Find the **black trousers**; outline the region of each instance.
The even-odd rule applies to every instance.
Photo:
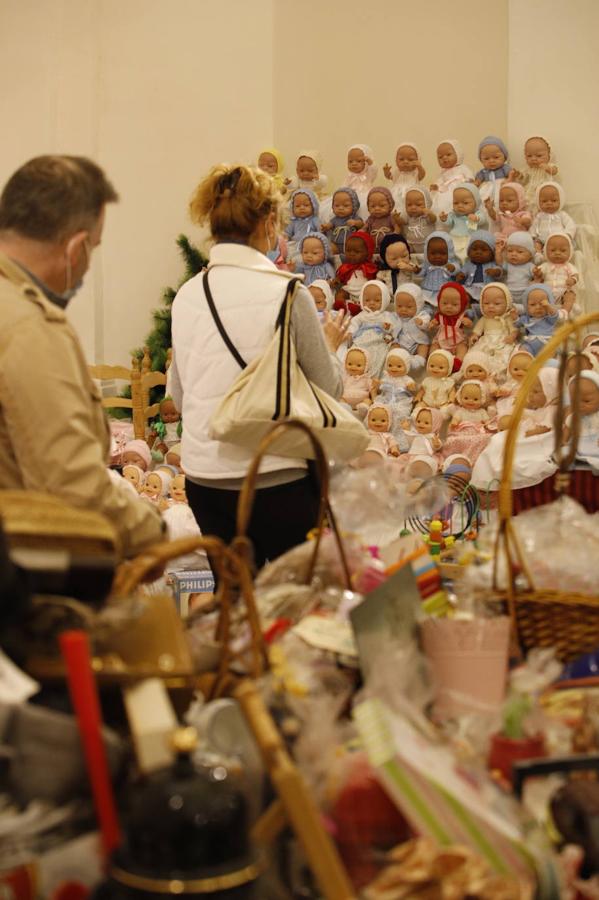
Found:
[[[257,568],[261,568],[267,560],[272,560],[293,547],[305,541],[307,533],[317,524],[319,498],[312,479],[307,476],[299,480],[278,486],[257,489],[247,535],[254,546],[254,558]],[[236,533],[236,514],[239,491],[201,486],[186,479],[186,491],[189,503],[203,535],[220,537],[226,544],[230,543]]]

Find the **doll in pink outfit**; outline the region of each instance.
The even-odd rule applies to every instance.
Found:
[[[464,452],[474,462],[487,445],[491,437],[491,432],[496,430],[492,417],[487,408],[489,398],[485,382],[469,379],[462,382],[456,393],[456,404],[450,421],[447,440],[444,449],[444,454],[449,455]]]
[[[578,271],[571,261],[573,254],[572,242],[568,234],[564,232],[555,232],[548,236],[543,248],[544,260],[541,265],[533,269],[533,277],[538,281],[545,283],[551,290],[558,306],[563,309],[566,316],[579,314],[580,309],[576,304],[576,286],[579,276]]]
[[[531,353],[516,345],[509,359],[507,370],[507,377],[503,384],[497,389],[497,417],[499,430],[504,430],[508,427],[516,396],[534,358]]]
[[[528,230],[532,222],[532,217],[527,207],[527,202],[524,188],[518,183],[514,181],[508,183],[504,181],[499,190],[499,209],[496,208],[493,198],[489,197],[485,201],[485,206],[490,219],[494,221],[495,227],[496,240],[503,244],[507,241],[508,236],[515,232]]]
[[[441,410],[425,406],[421,406],[412,416],[411,420],[406,418],[401,424],[409,443],[409,456],[424,455],[433,457],[441,451],[443,444],[440,434],[444,421],[444,417]]]
[[[391,410],[383,403],[377,401],[372,404],[368,410],[366,421],[367,428],[370,435],[370,442],[366,451],[376,451],[385,456],[399,457],[401,452],[394,436],[391,432],[392,414]]]
[[[344,365],[342,402],[347,403],[359,418],[363,419],[376,389],[376,385],[368,370],[368,355],[366,350],[357,347],[353,347],[346,351]]]

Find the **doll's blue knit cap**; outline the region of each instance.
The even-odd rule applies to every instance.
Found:
[[[325,260],[330,259],[331,255],[330,243],[325,234],[318,232],[311,232],[304,236],[299,243],[299,251],[301,252],[303,245],[304,241],[308,239],[315,239],[319,240],[322,244],[324,249],[325,255]]]
[[[436,238],[440,238],[446,243],[448,250],[448,261],[451,261],[455,256],[455,251],[453,241],[451,237],[447,232],[439,231],[433,231],[426,237],[424,248],[424,254],[426,258],[428,246],[431,240]]]
[[[468,190],[474,198],[476,205],[476,209],[480,208],[481,204],[481,200],[479,191],[477,187],[473,183],[467,182],[463,182],[458,184],[453,188],[453,193],[456,190],[461,189]]]
[[[504,142],[499,138],[493,135],[488,135],[482,139],[480,143],[478,148],[478,152],[479,156],[482,149],[486,146],[491,145],[495,145],[499,147],[506,158],[506,161],[509,157],[509,152]]]
[[[289,199],[289,206],[293,217],[293,202],[295,197],[299,194],[304,194],[310,199],[313,210],[313,215],[317,216],[319,212],[319,202],[315,194],[310,189],[301,188],[292,192]]]
[[[469,250],[474,241],[481,241],[487,244],[493,250],[495,250],[496,244],[496,238],[487,230],[481,229],[473,232],[469,240],[467,249]]]
[[[352,204],[352,217],[355,217],[359,209],[360,205],[360,200],[355,190],[349,187],[341,187],[334,191],[332,199],[334,203],[335,196],[339,193],[344,193],[351,197]]]
[[[522,303],[526,312],[528,297],[533,290],[540,290],[544,292],[547,297],[549,302],[551,305],[555,304],[555,298],[550,288],[545,283],[531,283],[524,291],[522,297]]]

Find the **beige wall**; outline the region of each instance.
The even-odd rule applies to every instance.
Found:
[[[427,173],[426,184],[432,183],[438,170],[434,149],[443,138],[456,137],[462,141],[468,165],[475,166],[478,141],[489,132],[505,136],[507,121],[508,0],[485,5],[476,0],[431,0],[406,4],[393,0],[346,0],[341,4],[310,0],[298,0],[275,0],[275,139],[287,159],[287,169],[293,171],[298,149],[314,147],[323,153],[325,171],[337,186],[343,183],[347,147],[355,142],[371,144],[379,168],[385,162],[393,163],[396,148],[403,139],[418,144]],[[302,48],[295,50],[289,39],[300,25],[309,22],[309,33]]]

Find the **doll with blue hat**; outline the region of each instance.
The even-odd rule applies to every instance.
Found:
[[[298,189],[293,192],[289,198],[290,220],[285,230],[286,235],[289,239],[288,258],[292,260],[296,255],[299,242],[310,233],[320,231],[319,208],[319,202],[314,193],[308,189]]]
[[[426,239],[424,247],[424,257],[421,272],[421,288],[425,299],[434,313],[436,306],[436,300],[437,294],[442,285],[453,279],[454,274],[460,266],[460,262],[455,254],[453,240],[447,233],[440,231],[433,231]]]
[[[516,327],[520,329],[521,337],[521,348],[536,356],[543,350],[546,344],[553,336],[560,319],[559,313],[551,289],[542,283],[532,283],[523,293],[524,312],[516,321]]]
[[[475,174],[475,183],[478,187],[484,182],[492,182],[507,178],[512,170],[512,167],[508,161],[509,156],[509,152],[505,144],[499,137],[493,135],[489,135],[481,140],[478,149],[478,157],[483,167]]]
[[[322,279],[329,281],[335,277],[335,271],[331,261],[331,254],[329,242],[325,235],[318,231],[310,233],[301,239],[299,245],[300,261],[293,265],[293,271],[297,274],[304,275],[304,283],[309,287],[315,280]]]
[[[518,231],[510,234],[505,245],[498,246],[496,256],[497,261],[503,266],[503,279],[510,291],[514,303],[519,309],[526,288],[535,280],[533,275],[534,269],[534,246],[532,236],[526,231]]]
[[[345,244],[348,237],[363,226],[363,221],[359,216],[360,200],[355,190],[350,187],[343,187],[334,191],[332,199],[332,209],[333,215],[329,222],[321,224],[321,231],[327,235],[331,244],[331,251],[334,256],[338,255],[343,259],[345,251]]]
[[[412,367],[415,372],[423,367],[428,355],[431,339],[428,329],[431,319],[431,315],[426,309],[425,298],[420,287],[414,284],[408,284],[399,285],[393,296],[393,343],[408,352],[412,358]]]
[[[393,317],[389,309],[391,297],[385,284],[379,281],[370,281],[362,286],[359,300],[361,312],[353,318],[349,326],[348,335],[351,345],[366,349],[368,353],[371,373],[376,379],[380,375],[392,338]]]
[[[488,230],[480,229],[472,232],[467,245],[466,259],[461,268],[455,277],[455,281],[462,284],[473,301],[478,304],[483,287],[502,276],[502,268],[495,262],[495,238]]]
[[[467,182],[462,182],[453,189],[453,209],[448,213],[443,212],[438,216],[444,228],[452,235],[455,253],[461,261],[465,261],[469,239],[474,231],[487,228],[488,222],[487,215],[481,203],[481,199],[478,189],[474,184]]]

